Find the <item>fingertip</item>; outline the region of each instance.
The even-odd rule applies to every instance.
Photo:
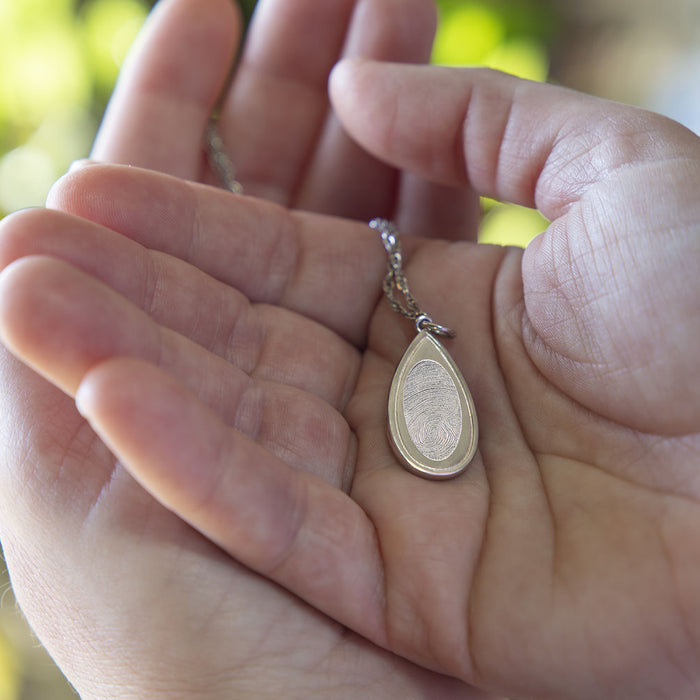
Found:
[[[187,416],[187,408],[192,398],[180,384],[163,370],[142,359],[125,356],[117,356],[96,363],[85,371],[79,382],[74,395],[77,409],[108,446],[115,451],[126,464],[138,464],[149,451],[168,452],[163,443],[172,426],[177,426],[183,415]]]
[[[74,161],[69,167],[67,172],[69,174],[97,164],[99,162],[90,158],[83,158]]]
[[[64,190],[66,183],[75,181],[77,176],[89,170],[100,166],[104,166],[104,163],[92,158],[82,158],[72,162],[66,172],[57,179],[49,190],[45,204],[46,208],[53,209],[63,209],[60,205],[63,199],[62,194]]]
[[[93,376],[94,371],[89,371],[83,378],[79,385],[75,395],[75,403],[78,411],[87,421],[92,423],[92,419],[97,415],[96,405],[96,398],[98,394],[96,383]]]
[[[12,213],[0,221],[0,272],[19,259],[27,255],[28,251],[26,241],[33,231],[45,225],[46,219],[46,212],[39,208],[32,208]]]
[[[114,407],[120,405],[128,410],[128,404],[133,402],[134,387],[141,387],[146,379],[143,375],[143,366],[148,363],[131,358],[122,357],[105,360],[93,366],[83,375],[75,394],[75,401],[78,412],[85,418],[101,433],[99,429],[104,420],[110,404]]]
[[[53,185],[49,191],[46,201],[46,208],[76,214],[88,218],[82,212],[79,203],[95,198],[89,196],[94,180],[94,176],[113,166],[108,166],[90,158],[80,161],[76,161],[65,174],[60,177]]]
[[[377,143],[382,141],[382,134],[387,122],[386,113],[391,110],[391,93],[394,87],[391,76],[393,64],[381,63],[366,58],[352,57],[341,60],[332,70],[329,80],[329,96],[333,107],[337,116],[352,138],[365,148],[373,152],[377,151]]]
[[[108,359],[94,365],[84,373],[75,392],[75,408],[119,461],[140,484],[160,501],[164,493],[176,492],[179,482],[172,470],[164,477],[162,466],[173,464],[178,449],[185,453],[185,446],[175,447],[179,436],[184,435],[182,423],[178,420],[177,411],[186,414],[186,405],[181,392],[175,388],[174,381],[161,370],[139,359],[122,356]]]
[[[56,210],[67,211],[71,210],[67,203],[73,198],[70,194],[73,190],[73,184],[79,175],[83,172],[84,168],[75,164],[70,167],[67,173],[63,175],[53,184],[48,193],[45,204],[46,208]]]
[[[0,343],[13,352],[12,332],[13,306],[11,302],[11,291],[13,280],[13,262],[0,271]]]
[[[196,71],[188,71],[186,66],[197,67],[196,59],[206,55],[211,65],[220,65],[226,72],[233,60],[243,25],[243,17],[238,3],[227,0],[208,0],[204,12],[201,0],[160,0],[155,5],[143,29],[129,55],[126,67],[128,73],[134,72],[143,85],[156,91],[173,89],[182,90],[193,86],[201,91],[208,87],[210,76]],[[187,48],[187,61],[183,57],[182,48]],[[180,78],[180,85],[173,82],[175,76]]]
[[[0,276],[0,326],[4,343],[12,353],[64,392],[73,396],[86,371],[91,367],[109,357],[146,355],[151,351],[149,325],[138,325],[145,317],[117,292],[92,276],[55,257],[35,255],[22,258],[9,266]]]
[[[163,199],[163,182],[166,187],[188,188],[186,181],[174,180],[163,174],[131,166],[106,164],[93,161],[89,167],[81,167],[62,176],[52,187],[47,198],[46,207],[93,223],[120,233],[128,237],[136,231],[149,229],[168,214],[168,205],[175,197],[179,201],[183,200],[182,193],[167,198],[167,204]]]
[[[351,78],[354,65],[364,59],[354,58],[343,58],[334,65],[329,75],[329,90],[331,99],[341,97],[344,91],[348,86],[348,82]]]
[[[339,101],[348,96],[348,93],[356,89],[358,80],[361,72],[365,65],[373,62],[368,59],[360,57],[349,57],[344,58],[337,62],[331,71],[329,78],[329,90],[331,98],[333,102]]]
[[[113,172],[118,169],[122,171],[129,168],[125,166],[106,165],[97,161],[92,160],[87,163],[71,169],[54,183],[47,196],[45,209],[57,211],[110,227],[109,223],[133,215],[132,211],[119,210],[114,196],[103,196],[108,187]]]
[[[138,482],[166,507],[182,514],[200,489],[207,493],[209,473],[202,471],[202,467],[214,464],[222,423],[178,379],[159,367],[140,359],[121,356],[102,361],[85,372],[75,393],[76,408],[103,442]]]
[[[330,89],[331,99],[337,115],[346,130],[355,141],[378,159],[438,184],[462,187],[466,184],[463,152],[455,150],[455,144],[459,145],[464,121],[464,88],[460,74],[435,66],[401,64],[352,59],[338,65],[333,75]]]
[[[47,267],[52,262],[48,259],[37,256],[23,258],[10,262],[0,273],[0,340],[4,346],[20,359],[33,359],[37,337],[35,309],[38,294],[36,281],[44,278]]]
[[[102,161],[137,165],[158,170],[189,179],[196,179],[201,165],[201,137],[206,124],[225,87],[237,52],[243,25],[241,13],[237,3],[227,0],[168,0],[157,4],[125,62],[115,91],[93,146],[93,155]]]

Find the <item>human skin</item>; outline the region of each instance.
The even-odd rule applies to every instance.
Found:
[[[696,136],[657,115],[485,71],[436,69],[352,61],[339,66],[330,85],[336,114],[350,134],[373,155],[419,178],[477,193],[538,207],[553,223],[526,251],[475,245],[465,219],[463,240],[415,237],[407,241],[407,274],[422,305],[459,335],[449,346],[472,391],[480,421],[479,451],[467,474],[451,482],[428,483],[401,469],[385,437],[386,398],[393,370],[415,331],[381,299],[384,252],[366,223],[303,212],[143,170],[96,165],[74,173],[54,188],[49,211],[24,213],[3,223],[0,253],[0,332],[9,349],[68,396],[4,356],[5,410],[3,444],[15,455],[2,466],[2,534],[23,607],[72,680],[86,685],[105,678],[114,696],[130,682],[135,696],[264,697],[285,687],[290,697],[328,696],[330,682],[348,697],[477,697],[471,687],[520,698],[693,698],[698,696],[698,587],[700,375],[695,348],[700,338],[699,226],[700,144]],[[80,645],[87,624],[64,610],[79,609],[97,623],[93,638]],[[47,579],[60,582],[46,599]]]
[[[435,691],[446,697],[485,696],[378,649],[223,555],[221,551],[161,506],[119,468],[64,395],[26,369],[2,349],[0,355],[2,406],[0,410],[0,535],[16,595],[36,633],[84,698],[278,698],[431,697]],[[436,14],[430,0],[339,0],[320,4],[314,0],[262,0],[222,113],[221,128],[248,192],[285,204],[338,211],[360,218],[376,212],[392,215],[396,191],[409,187],[424,201],[426,214],[432,210],[459,226],[475,214],[474,202],[460,190],[417,182],[367,155],[341,133],[329,109],[327,74],[340,56],[359,55],[395,61],[423,61],[428,58]],[[202,152],[203,133],[237,50],[241,22],[229,0],[198,0],[161,1],[126,66],[91,155],[93,160],[141,166],[184,178],[215,183]],[[47,253],[55,242],[68,256],[99,242],[78,225],[53,238],[44,212],[28,212],[3,222],[1,240],[3,266],[22,250]],[[133,249],[114,270],[127,285],[140,282],[132,273]],[[108,242],[93,260],[100,268],[116,251]],[[330,185],[327,169],[336,170],[334,191],[321,192],[314,181]]]

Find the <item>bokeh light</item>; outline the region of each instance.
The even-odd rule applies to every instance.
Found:
[[[25,207],[42,205],[50,187],[73,160],[86,156],[122,63],[152,3],[144,0],[0,0],[0,63],[3,67],[3,79],[0,83],[0,215]],[[450,65],[485,65],[534,80],[546,80],[548,67],[547,38],[551,13],[543,11],[543,0],[438,0],[441,20],[433,57],[434,62]],[[494,223],[507,218],[494,216],[489,224],[489,240],[509,241],[508,233],[493,234]],[[512,243],[525,241],[515,215],[506,220],[513,229]],[[241,0],[247,14],[251,14],[254,0]]]
[[[525,248],[531,240],[546,229],[549,223],[537,210],[515,205],[483,200],[485,212],[483,217],[479,234],[480,243],[503,245],[511,245]]]
[[[25,207],[42,205],[51,185],[73,160],[86,155],[122,62],[149,10],[150,2],[144,0],[0,0],[0,65],[3,69],[0,84],[0,216]]]
[[[16,700],[19,698],[20,686],[20,677],[19,658],[14,648],[0,630],[0,699],[5,700]]]
[[[57,107],[83,105],[89,102],[91,88],[87,69],[80,46],[80,37],[75,27],[67,22],[57,22],[52,25],[37,27],[28,35],[17,34],[4,48],[12,55],[3,62],[3,79],[0,83],[0,106],[9,122],[25,128],[38,124],[46,114]]]
[[[8,211],[35,206],[44,200],[47,192],[58,175],[57,171],[48,152],[29,144],[25,144],[14,149],[5,155],[0,161],[0,207]]]
[[[453,5],[442,10],[440,20],[440,30],[436,38],[432,59],[436,63],[446,65],[458,65],[483,64],[485,57],[504,41],[505,25],[502,19],[494,9],[486,4],[469,2],[462,5]]]
[[[89,63],[93,71],[93,78],[96,88],[103,94],[110,92],[123,62],[146,17],[148,7],[139,0],[99,0],[87,3],[80,15],[80,23],[87,46]]]
[[[452,66],[473,66],[488,67],[531,80],[546,81],[549,70],[549,49],[547,40],[553,29],[551,11],[545,5],[524,0],[481,2],[474,1],[440,0],[440,24],[432,59],[435,63]],[[536,211],[522,207],[483,199],[482,204],[485,213],[479,235],[480,242],[491,244],[526,246],[532,238],[546,228],[548,222]]]

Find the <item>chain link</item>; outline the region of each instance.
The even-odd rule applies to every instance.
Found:
[[[431,317],[422,310],[410,290],[407,279],[403,271],[403,259],[398,229],[394,223],[386,219],[376,218],[369,223],[370,227],[380,233],[381,239],[388,256],[388,271],[383,283],[383,289],[392,310],[408,318],[414,322],[418,332],[427,331],[436,335],[453,338],[455,334],[452,330],[434,322]]]
[[[206,133],[206,138],[209,160],[212,168],[218,177],[221,183],[226,189],[235,194],[243,194],[243,189],[242,184],[235,179],[235,168],[232,161],[227,153],[223,139],[219,130],[217,120],[213,118],[210,121]]]

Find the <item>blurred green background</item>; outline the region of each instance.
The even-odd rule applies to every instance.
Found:
[[[600,95],[662,110],[700,130],[700,99],[694,85],[700,62],[693,49],[700,24],[698,0],[616,0],[586,0],[438,0],[441,21],[433,61],[453,65],[486,65],[535,80],[553,80]],[[72,161],[87,155],[123,60],[153,3],[148,0],[0,0],[0,217],[21,208],[41,205],[52,183],[67,169]],[[10,586],[0,563],[0,700],[58,700],[75,696],[27,628],[14,603]],[[480,237],[483,242],[524,245],[547,225],[542,216],[530,210],[484,200],[484,216]],[[249,15],[256,0],[242,0]]]
[[[0,216],[25,207],[41,205],[51,185],[68,167],[73,160],[87,155],[122,62],[152,4],[147,0],[0,0],[0,206]],[[485,64],[534,79],[545,80],[548,69],[548,43],[555,30],[555,15],[548,0],[441,0],[440,5],[442,23],[435,50],[435,61],[448,64]],[[246,13],[250,14],[255,0],[243,0]],[[541,224],[536,217],[531,217],[532,223]],[[527,241],[527,235],[517,240],[522,243]]]
[[[98,123],[124,57],[150,8],[142,0],[0,0],[0,194],[0,212],[7,213],[20,208],[41,204],[49,187],[74,159],[87,154]]]

